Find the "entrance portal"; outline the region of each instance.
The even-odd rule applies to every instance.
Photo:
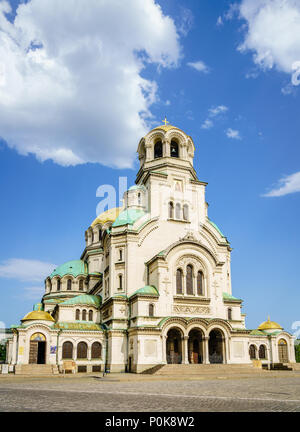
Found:
[[[182,362],[182,346],[181,339],[182,341],[181,332],[176,329],[172,329],[168,332],[166,345],[167,345],[166,349],[167,355],[167,363],[170,364],[181,364]]]
[[[45,364],[46,362],[46,339],[44,335],[40,333],[36,333],[31,336],[30,342],[29,361],[30,364]]]
[[[278,350],[279,362],[282,363],[287,363],[289,362],[288,357],[288,350],[287,343],[284,339],[280,339],[278,343]]]
[[[194,329],[192,330],[191,330],[189,334],[188,345],[188,353],[189,363],[196,364],[203,363],[203,352],[202,348],[203,344],[202,334],[200,330]]]
[[[209,359],[210,363],[223,363],[223,335],[221,331],[216,329],[217,330],[212,330],[209,335]]]

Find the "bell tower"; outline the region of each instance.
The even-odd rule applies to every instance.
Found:
[[[193,162],[195,147],[192,138],[180,129],[169,124],[165,118],[164,124],[163,124],[153,129],[144,137],[140,140],[137,152],[139,157],[140,165],[140,169],[137,175],[136,183],[139,183],[149,172],[153,172],[174,170],[189,173],[195,181],[197,180],[197,176],[193,166]]]

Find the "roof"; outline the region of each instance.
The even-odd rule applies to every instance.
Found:
[[[91,227],[93,227],[98,224],[104,225],[106,222],[114,222],[117,217],[121,211],[122,209],[122,207],[115,207],[104,212],[97,216],[95,220],[92,222]]]
[[[129,191],[134,190],[145,190],[145,186],[141,185],[134,185],[132,186],[128,189]]]
[[[99,324],[94,323],[90,322],[60,322],[53,325],[53,328],[65,330],[74,330],[95,331],[101,331],[103,330],[101,325]]]
[[[55,322],[54,318],[47,312],[43,311],[32,311],[28,313],[21,321],[38,320],[48,321]]]
[[[90,306],[99,307],[100,306],[102,301],[101,296],[95,295],[82,294],[82,295],[77,296],[67,300],[60,304],[61,305],[86,305]]]
[[[222,232],[217,225],[208,218],[208,222],[216,229],[223,238],[227,238],[226,237]]]
[[[87,267],[86,263],[82,260],[72,260],[74,261],[69,261],[61,265],[54,270],[50,276],[50,278],[52,278],[56,276],[58,276],[62,277],[69,274],[75,277],[79,275],[86,275],[88,274]]]
[[[134,292],[130,297],[134,296],[135,295],[155,296],[159,296],[159,293],[156,287],[152,285],[147,285],[143,287]]]
[[[229,300],[236,301],[241,301],[241,299],[235,297],[230,294],[223,292],[223,299],[226,300],[231,301]]]
[[[119,215],[115,221],[112,226],[115,227],[121,226],[129,224],[129,225],[133,225],[135,221],[136,221],[146,214],[143,210],[139,209],[129,208],[130,209],[123,210]]]
[[[167,132],[168,131],[171,129],[176,129],[181,130],[181,129],[175,126],[169,124],[167,125],[162,124],[164,125],[160,125],[154,128],[154,129],[152,130],[161,129]]]
[[[270,322],[270,317],[268,317],[268,320],[260,324],[260,327],[259,325],[258,330],[281,330],[283,329],[278,323],[271,321]]]

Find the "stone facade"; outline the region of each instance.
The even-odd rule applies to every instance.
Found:
[[[269,319],[262,330],[247,330],[241,300],[232,295],[231,278],[231,248],[227,239],[209,218],[205,196],[206,183],[199,180],[193,166],[195,147],[192,138],[176,127],[163,125],[149,132],[139,143],[138,150],[140,165],[135,184],[125,193],[122,208],[112,209],[99,215],[85,233],[86,246],[79,260],[67,263],[57,269],[45,280],[45,294],[39,307],[39,313],[45,313],[43,319],[31,314],[23,319],[21,326],[15,326],[13,339],[9,343],[9,362],[13,364],[25,364],[33,361],[34,353],[29,356],[35,342],[41,343],[40,361],[61,366],[66,358],[72,358],[78,366],[85,366],[88,372],[95,366],[107,367],[112,372],[127,371],[140,372],[163,363],[249,363],[260,358],[263,363],[295,362],[292,336],[275,323],[268,327]],[[95,342],[102,345],[97,358],[93,358],[92,347]],[[44,335],[44,341],[34,341],[37,333]],[[64,342],[70,342],[69,346],[63,347]]]

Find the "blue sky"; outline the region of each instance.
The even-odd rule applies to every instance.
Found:
[[[160,2],[131,0],[110,0],[100,5],[95,0],[82,12],[80,2],[50,0],[31,0],[18,9],[19,2],[4,2],[0,0],[0,190],[1,194],[0,233],[0,320],[8,326],[17,322],[27,313],[43,291],[43,278],[54,266],[79,257],[84,247],[84,232],[96,215],[96,188],[104,183],[118,186],[119,176],[128,176],[128,186],[133,185],[138,165],[135,152],[140,137],[167,116],[169,121],[193,137],[196,147],[194,166],[200,180],[208,182],[206,198],[209,204],[209,216],[227,236],[232,245],[232,294],[243,299],[247,328],[255,328],[269,316],[290,331],[292,323],[299,320],[299,238],[300,194],[299,103],[298,74],[300,55],[300,7],[295,0],[244,0],[233,3],[219,0],[165,0]]]

